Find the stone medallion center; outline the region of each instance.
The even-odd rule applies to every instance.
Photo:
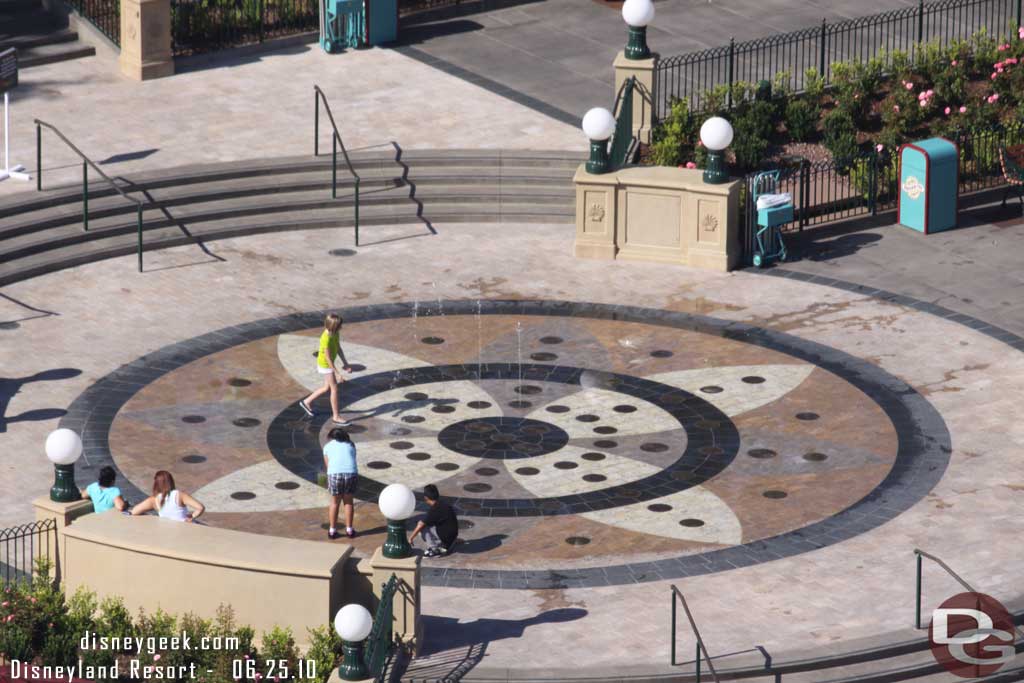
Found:
[[[514,417],[485,417],[461,421],[445,427],[438,433],[438,441],[444,446],[455,452],[474,457],[501,459],[507,460],[540,456],[560,450],[569,442],[570,437],[564,430],[554,425],[534,419]]]

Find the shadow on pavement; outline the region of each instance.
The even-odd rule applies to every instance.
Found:
[[[0,433],[7,432],[7,424],[26,421],[45,421],[63,417],[67,412],[62,409],[37,409],[27,411],[15,416],[8,417],[6,413],[10,402],[23,386],[36,382],[62,380],[73,378],[82,374],[81,370],[73,368],[59,368],[40,372],[28,377],[20,378],[14,378],[0,377]]]

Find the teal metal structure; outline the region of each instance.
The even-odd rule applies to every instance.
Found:
[[[794,210],[792,202],[784,205],[757,209],[757,217],[756,250],[752,258],[753,265],[760,268],[776,259],[785,260],[788,254],[780,227],[794,220]],[[780,172],[776,170],[759,173],[753,181],[753,199],[755,206],[760,195],[776,193],[778,189]]]
[[[320,25],[320,40],[321,46],[326,52],[331,53],[344,49],[357,47],[365,43],[365,13],[363,0],[321,0]]]
[[[898,205],[898,221],[901,225],[927,234],[955,228],[957,224],[959,178],[959,151],[956,144],[944,138],[932,138],[926,140],[905,144],[899,149],[900,169],[900,183]]]

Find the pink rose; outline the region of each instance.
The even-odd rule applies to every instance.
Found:
[[[997,49],[1002,52],[1003,51],[1005,51],[1008,47],[1008,45],[999,45]]]
[[[961,114],[966,113],[967,109],[967,107],[965,106],[961,106],[959,110],[959,111]]]
[[[998,100],[1000,96],[998,93],[994,93],[991,97],[992,102],[998,101]]]
[[[927,95],[930,99],[930,97],[934,96],[934,91],[933,89],[929,89],[927,92]]]
[[[696,146],[699,147],[703,147],[703,144],[701,140],[699,140],[696,142]]]
[[[909,82],[905,82],[905,87],[908,91],[913,89],[913,83]]]
[[[2,603],[0,603],[0,607],[6,607],[9,605],[9,601],[5,601]]]
[[[30,597],[29,599],[32,604],[34,604],[38,601],[33,597]]]
[[[946,107],[944,111],[945,115],[948,116],[949,116],[951,112],[951,108],[950,107]]]
[[[686,163],[685,167],[688,169],[696,169],[697,165],[692,161]]]
[[[893,107],[893,111],[898,113],[900,110],[900,109],[899,105],[894,105]]]
[[[922,92],[918,95],[918,99],[921,100],[925,99],[928,97],[927,92]]]
[[[1019,39],[1024,40],[1024,26],[1018,28],[1018,35]]]
[[[998,75],[997,73],[993,73],[991,76],[991,80],[995,80],[996,79]]]
[[[958,62],[957,60],[952,60],[950,65],[954,67],[957,66]]]
[[[926,100],[921,100],[919,103],[920,107],[926,107],[928,103]]]
[[[154,661],[158,661],[161,659],[161,655],[159,654],[155,654],[153,658]]]
[[[882,144],[878,144],[877,146],[876,144],[876,152],[881,152],[884,150],[884,146]]]
[[[1017,58],[1009,58],[1004,61],[1004,65],[1010,64],[1011,65],[1015,65],[1019,62]]]

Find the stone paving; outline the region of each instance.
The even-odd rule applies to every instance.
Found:
[[[317,231],[218,242],[207,246],[227,262],[213,262],[197,248],[181,248],[151,255],[147,274],[135,275],[131,258],[96,263],[5,287],[0,365],[22,380],[7,408],[0,525],[22,521],[31,515],[26,492],[45,493],[53,472],[44,460],[40,445],[57,420],[45,418],[66,407],[94,382],[125,364],[172,345],[232,326],[324,309],[458,300],[537,299],[629,305],[756,326],[866,362],[893,377],[890,390],[906,384],[936,411],[947,428],[952,446],[940,481],[905,511],[823,547],[737,568],[713,567],[688,577],[595,587],[475,588],[461,580],[424,589],[428,649],[441,659],[479,656],[480,671],[528,665],[546,670],[565,666],[562,652],[582,646],[588,666],[607,667],[630,661],[663,662],[668,659],[669,582],[676,583],[686,594],[713,652],[732,652],[763,644],[775,656],[816,648],[846,648],[879,635],[912,636],[913,546],[936,553],[977,586],[1015,607],[1021,607],[1016,541],[1023,529],[1016,511],[1024,494],[1024,469],[1017,455],[1024,429],[1016,419],[1017,398],[1024,387],[1024,356],[1005,342],[907,303],[883,301],[866,294],[744,272],[722,275],[667,265],[573,260],[568,226],[505,225],[501,230],[468,225],[438,226],[439,235],[362,248],[356,256],[333,258],[326,253],[348,239],[345,232]],[[837,442],[815,444],[813,428],[840,417],[831,401],[843,403],[841,375],[829,379],[839,394],[808,384],[769,403],[763,427],[774,424],[782,441],[743,443],[732,468],[781,468],[771,490],[808,491],[825,486],[807,514],[828,518],[843,503],[828,495],[828,476],[809,478],[803,490],[793,483],[810,467],[833,467],[836,460],[805,461],[807,452],[855,457],[858,436],[879,438],[869,446],[877,459],[892,451],[886,445],[886,421],[869,403],[849,406],[850,427],[836,430]],[[728,413],[730,387],[761,386],[742,382],[743,376],[783,382],[775,366],[795,365],[766,351],[727,341],[702,347],[698,331],[660,339],[655,327],[622,336],[627,321],[561,327],[570,357],[599,362],[606,353],[614,370],[642,358],[656,377],[661,362],[670,376],[706,359],[717,384],[682,383],[684,389]],[[304,385],[287,370],[309,350],[297,342],[292,362],[287,334],[308,335],[311,322],[292,332],[280,329],[276,354],[254,336],[250,354],[228,351],[193,400],[271,391],[276,406]],[[472,362],[472,316],[447,326],[421,320],[424,338],[452,334],[452,351],[445,344],[415,344],[407,318],[388,336],[370,322],[351,325],[352,343],[434,362],[431,354],[469,355]],[[192,425],[157,421],[150,431],[153,452],[142,458],[145,431],[114,457],[127,463],[134,483],[145,486],[146,463],[173,464],[186,478],[192,465],[176,462]],[[797,497],[738,496],[729,506],[756,537],[758,525],[812,522],[756,513]],[[580,536],[605,525],[585,548],[607,552],[633,533],[621,519],[587,521]],[[546,548],[524,546],[546,564],[571,559],[570,532],[553,533]],[[949,579],[930,567],[925,572],[926,604],[934,604],[956,589]],[[487,333],[505,361],[512,338],[510,318]],[[294,511],[277,511],[282,520],[266,532],[289,532],[311,521]],[[654,551],[680,553],[671,536],[643,539]],[[503,401],[535,400],[538,395],[493,389],[486,393]],[[272,459],[235,444],[238,465]],[[379,523],[365,502],[357,513],[371,534]],[[472,561],[510,568],[498,552],[489,560],[487,546]],[[373,456],[383,462],[416,462],[402,454],[410,448]],[[383,239],[410,235],[412,228],[374,228]],[[256,434],[265,427],[225,427],[225,435]],[[473,527],[462,533],[469,542],[496,535]],[[729,366],[767,365],[763,373],[725,371]],[[777,451],[774,458],[750,457],[747,446]],[[556,353],[530,338],[529,353]],[[671,350],[683,358],[652,358],[650,351]],[[817,412],[819,420],[792,420],[797,412]],[[169,397],[151,391],[149,411]],[[505,478],[507,490],[536,485]],[[607,556],[620,563],[628,552],[620,547]],[[124,428],[146,415],[126,413]],[[716,490],[719,499],[730,500],[727,486]],[[464,485],[506,475],[480,475]],[[722,386],[723,392],[701,393],[701,387]],[[431,559],[427,567],[456,569]],[[634,350],[616,340],[636,338]],[[227,379],[257,380],[239,387]]]

